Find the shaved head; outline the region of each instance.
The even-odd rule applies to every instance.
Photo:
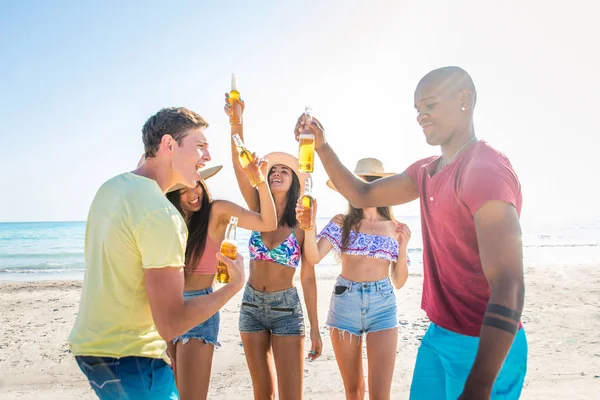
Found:
[[[417,120],[423,129],[427,142],[431,145],[446,145],[452,143],[457,132],[459,142],[463,142],[465,132],[473,132],[473,114],[476,98],[476,90],[470,75],[463,69],[454,65],[433,70],[428,73],[419,81],[414,94],[414,106],[418,113]]]
[[[469,74],[462,68],[455,66],[448,66],[440,68],[431,71],[422,78],[417,86],[417,89],[426,86],[437,86],[440,91],[452,95],[460,92],[467,89],[472,95],[473,107],[476,101],[477,95],[474,83]]]

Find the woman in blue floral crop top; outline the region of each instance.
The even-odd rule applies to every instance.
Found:
[[[367,347],[369,391],[371,398],[390,398],[391,384],[395,363],[398,338],[398,322],[396,300],[394,288],[399,289],[405,284],[408,274],[407,244],[410,238],[409,227],[395,220],[390,207],[358,209],[350,206],[345,215],[336,215],[317,236],[314,230],[305,232],[304,257],[312,264],[317,264],[333,249],[341,258],[342,270],[335,284],[326,323],[330,329],[332,344],[344,384],[347,398],[364,398],[365,386],[362,361],[362,342],[364,333]],[[354,170],[358,176],[369,182],[386,175],[381,162],[375,159],[361,159]],[[297,219],[301,218],[303,210],[299,200],[296,207]],[[336,189],[328,180],[328,187]],[[316,215],[316,206],[313,211]]]

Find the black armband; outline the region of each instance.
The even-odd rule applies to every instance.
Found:
[[[521,312],[512,309],[498,304],[488,304],[486,312],[497,314],[511,319],[517,322],[520,322]]]
[[[505,331],[510,333],[514,335],[517,331],[518,327],[510,322],[494,317],[486,316],[483,321],[483,325],[491,326]]]

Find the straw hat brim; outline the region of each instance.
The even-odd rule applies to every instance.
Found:
[[[206,180],[218,173],[223,167],[222,165],[216,165],[216,166],[204,168],[199,171],[202,180]],[[179,190],[187,188],[184,184],[178,184],[168,189],[167,193],[170,193]]]
[[[393,175],[395,175],[395,173],[354,173],[357,177],[361,178],[369,176],[381,178]],[[327,179],[326,185],[331,189],[339,193],[339,192],[331,180],[330,178],[328,181]]]

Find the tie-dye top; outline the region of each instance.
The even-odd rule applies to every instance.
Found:
[[[291,233],[278,247],[271,249],[267,248],[264,243],[260,232],[254,231],[251,233],[249,241],[249,252],[251,260],[262,260],[274,262],[281,265],[292,268],[298,268],[301,256],[300,246],[294,233],[293,227]]]
[[[348,248],[344,250],[344,254],[377,258],[387,260],[391,262],[397,262],[399,254],[399,246],[397,240],[386,236],[368,234],[354,231],[350,231]],[[332,245],[337,254],[341,256],[342,232],[342,227],[332,221],[330,221],[317,236],[317,240],[323,237],[327,239]]]

